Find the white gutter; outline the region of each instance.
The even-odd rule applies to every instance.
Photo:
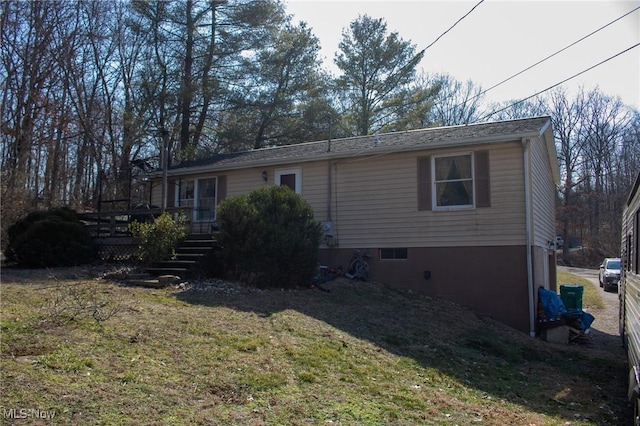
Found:
[[[524,178],[525,202],[525,236],[527,268],[528,310],[529,308],[529,332],[531,337],[535,337],[535,321],[533,271],[532,252],[531,243],[532,245],[531,212],[531,202],[530,204],[531,189],[529,151],[530,139],[522,138],[523,154]]]

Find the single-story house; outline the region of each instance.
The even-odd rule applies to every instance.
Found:
[[[555,290],[556,273],[555,250],[555,188],[559,181],[559,171],[550,117],[535,118],[415,130],[312,142],[217,155],[207,159],[185,162],[168,169],[162,186],[160,174],[154,177],[151,202],[156,205],[192,207],[194,223],[208,223],[215,219],[215,208],[224,197],[245,194],[263,185],[288,185],[310,204],[324,231],[319,262],[330,267],[347,265],[355,249],[369,254],[370,279],[456,302],[533,335],[535,328],[538,286]]]

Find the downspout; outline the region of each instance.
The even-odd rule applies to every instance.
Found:
[[[332,166],[332,162],[329,158],[328,162],[327,179],[327,221],[332,221],[331,208],[331,201],[332,179],[332,172],[331,170]],[[330,113],[328,116],[328,134],[327,153],[331,152],[332,123],[332,119]]]
[[[169,132],[166,130],[162,130],[162,153],[161,157],[162,165],[162,199],[161,212],[163,213],[166,211],[167,207],[168,181],[168,146]]]
[[[327,221],[331,221],[332,220],[331,207],[332,185],[332,161],[328,159],[328,164],[327,179],[328,177],[327,186]]]
[[[530,139],[521,139],[523,150],[524,182],[525,200],[525,229],[527,272],[528,306],[529,312],[529,332],[531,337],[535,337],[535,321],[533,271],[532,249],[531,246],[532,242],[531,215],[531,206],[530,199],[531,193],[530,166],[529,155]]]

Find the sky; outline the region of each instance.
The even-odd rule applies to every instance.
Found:
[[[463,82],[470,80],[485,90],[577,41],[640,6],[640,1],[588,0],[485,0],[425,52],[420,68],[429,74],[446,73]],[[332,63],[343,32],[360,15],[366,14],[373,18],[383,18],[387,25],[387,33],[397,32],[402,39],[415,45],[417,52],[428,46],[475,6],[480,1],[452,0],[353,0],[349,1],[329,0],[285,0],[285,5],[294,22],[305,21],[322,44],[320,55],[329,71],[336,75],[339,69]],[[523,99],[556,84],[640,43],[640,8],[632,13],[531,69],[487,92],[484,99],[488,102],[499,102]],[[582,87],[586,90],[598,88],[606,95],[620,97],[625,104],[640,110],[640,45],[562,84],[571,97]]]

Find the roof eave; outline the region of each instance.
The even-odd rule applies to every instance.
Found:
[[[626,202],[626,206],[629,207],[634,197],[640,188],[640,172],[639,172],[636,178]]]
[[[529,132],[520,132],[496,137],[495,135],[477,138],[458,139],[451,141],[435,141],[427,145],[422,144],[400,148],[392,147],[373,148],[356,152],[327,152],[296,159],[289,158],[274,160],[265,160],[242,162],[235,164],[218,165],[212,164],[193,167],[187,167],[174,169],[167,172],[168,176],[176,176],[196,174],[206,172],[212,172],[227,171],[251,168],[278,166],[294,163],[304,163],[317,161],[341,159],[355,157],[377,156],[401,152],[411,152],[450,148],[503,143],[513,141],[519,141],[523,138],[540,137],[542,131],[533,131]],[[152,173],[150,177],[161,177],[162,171]]]
[[[560,175],[559,164],[555,142],[555,139],[554,139],[551,119],[549,118],[545,123],[540,130],[540,138],[544,140],[547,146],[547,151],[553,180],[556,185],[560,185]]]

